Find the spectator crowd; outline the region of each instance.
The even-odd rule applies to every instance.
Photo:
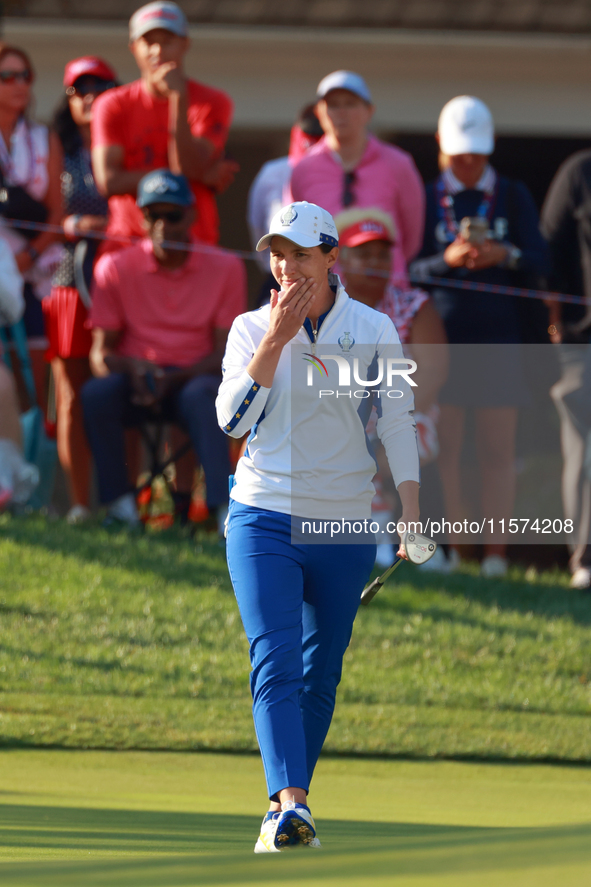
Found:
[[[31,118],[34,63],[21,48],[0,42],[0,328],[0,509],[26,504],[39,478],[39,466],[30,464],[30,435],[54,434],[70,500],[67,521],[76,524],[90,518],[92,465],[107,525],[140,527],[136,484],[141,461],[139,430],[151,421],[167,427],[172,452],[189,438],[178,461],[172,493],[176,517],[188,520],[198,465],[203,471],[207,512],[222,530],[228,503],[228,477],[235,456],[216,420],[215,405],[227,335],[236,317],[248,310],[244,260],[220,247],[216,196],[231,186],[239,167],[224,153],[234,107],[225,92],[186,77],[183,64],[189,45],[187,18],[176,3],[158,0],[136,10],[129,23],[129,41],[140,77],[124,86],[107,60],[92,56],[73,59],[65,66],[62,95],[49,128]],[[440,175],[425,186],[410,154],[373,136],[369,128],[374,109],[370,88],[358,73],[337,70],[322,78],[314,101],[304,107],[293,126],[288,155],[264,164],[251,186],[246,213],[254,247],[279,209],[301,201],[317,204],[334,216],[341,246],[337,269],[350,297],[391,316],[407,355],[418,363],[415,420],[425,488],[438,487],[444,514],[451,522],[462,519],[461,461],[469,413],[473,418],[482,514],[499,521],[512,516],[516,489],[516,440],[519,409],[528,403],[528,383],[516,349],[507,348],[502,370],[492,370],[484,348],[471,364],[472,386],[463,385],[455,345],[515,345],[526,342],[553,345],[560,362],[560,377],[550,389],[561,423],[563,511],[579,530],[570,545],[572,585],[591,588],[591,462],[588,442],[591,426],[591,358],[587,353],[591,320],[586,305],[523,299],[505,292],[508,287],[557,290],[591,299],[591,150],[572,156],[556,173],[540,217],[526,184],[507,178],[490,163],[495,141],[493,117],[484,102],[470,95],[451,98],[441,111],[437,128]],[[377,461],[375,518],[386,524],[395,511],[395,498],[375,433],[375,417],[367,427]],[[34,406],[25,377],[30,375],[38,403],[46,402],[49,363],[56,425],[21,426],[18,415]],[[507,570],[506,545],[491,533],[485,537],[481,574],[501,577]],[[457,568],[462,547],[454,536],[429,564],[442,572]],[[263,305],[275,283],[262,253],[257,256],[263,276],[257,304]],[[384,564],[393,557],[389,542],[377,552]]]

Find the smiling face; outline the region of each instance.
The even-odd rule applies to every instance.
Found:
[[[130,44],[130,47],[143,79],[150,81],[152,76],[159,67],[165,63],[174,62],[181,68],[183,59],[188,47],[188,38],[178,36],[163,28],[157,28],[151,30]]]
[[[312,279],[321,284],[327,282],[327,274],[336,262],[339,252],[337,247],[332,248],[327,254],[318,246],[310,247],[302,247],[281,236],[274,236],[271,242],[270,250],[271,254],[271,270],[280,287],[285,290],[292,284],[300,280]]]
[[[31,92],[32,73],[22,57],[16,54],[8,53],[0,62],[0,107],[19,115],[23,113],[29,104]],[[4,71],[5,80],[1,80],[1,75]],[[11,78],[11,74],[16,75]]]
[[[347,291],[351,297],[373,308],[380,301],[384,294],[390,274],[392,265],[392,243],[382,240],[372,240],[354,247],[344,247],[341,251],[341,263],[346,280]]]
[[[354,140],[365,132],[373,114],[374,108],[357,95],[345,89],[333,89],[325,97],[317,102],[316,109],[317,115],[323,130],[326,134],[335,137],[340,141],[347,142]]]

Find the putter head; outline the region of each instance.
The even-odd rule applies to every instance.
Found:
[[[379,591],[383,584],[378,577],[369,585],[364,588],[362,592],[360,602],[362,605],[367,606]]]
[[[418,565],[426,562],[432,557],[437,548],[437,543],[422,534],[407,532],[402,535],[401,540],[407,554],[409,560],[413,563]],[[397,556],[394,562],[382,575],[378,577],[369,585],[364,588],[361,595],[361,605],[368,605],[379,591],[388,577],[399,566],[403,559]]]
[[[409,560],[415,564],[421,564],[426,562],[433,556],[437,548],[437,543],[428,537],[414,532],[405,532],[401,540]]]

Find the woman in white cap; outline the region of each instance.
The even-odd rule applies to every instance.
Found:
[[[437,136],[444,169],[436,181],[427,186],[427,211],[422,257],[412,267],[413,272],[426,277],[447,277],[461,281],[514,286],[523,285],[524,275],[541,275],[547,271],[547,251],[539,230],[538,214],[532,197],[524,184],[499,175],[488,160],[494,149],[494,121],[488,108],[480,99],[470,96],[458,96],[445,105],[440,115]],[[518,408],[527,404],[528,394],[516,349],[505,348],[493,369],[487,361],[487,348],[471,354],[481,362],[471,361],[468,374],[459,366],[460,351],[451,349],[450,378],[440,393],[441,413],[439,424],[440,453],[439,462],[448,521],[459,521],[464,518],[460,487],[460,469],[466,408],[475,408],[476,441],[480,467],[482,516],[487,522],[484,536],[485,556],[480,568],[484,576],[501,576],[507,572],[506,546],[499,538],[500,521],[512,517],[515,488],[515,442]],[[522,339],[522,300],[511,296],[443,287],[434,290],[435,303],[442,317],[450,344],[518,344]],[[449,567],[459,564],[458,550],[452,546]],[[489,528],[492,518],[495,535]]]
[[[271,247],[271,269],[281,289],[272,291],[270,304],[237,318],[229,334],[217,407],[220,426],[235,438],[252,429],[245,453],[238,463],[231,499],[227,532],[228,566],[250,647],[253,712],[271,802],[254,852],[276,852],[293,845],[320,846],[307,800],[310,781],[332,718],[344,653],[348,645],[362,589],[375,561],[375,539],[371,525],[372,479],[376,466],[367,449],[362,412],[377,395],[381,413],[377,429],[385,448],[402,503],[402,521],[418,522],[418,457],[408,376],[389,375],[397,361],[404,362],[396,330],[388,317],[348,297],[333,269],[338,257],[338,235],[331,215],[316,205],[298,201],[282,209],[271,221],[269,233],[258,242],[258,251]]]

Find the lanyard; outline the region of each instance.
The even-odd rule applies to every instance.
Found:
[[[456,238],[459,228],[454,208],[454,198],[448,191],[445,185],[443,176],[440,176],[436,184],[437,194],[437,202],[439,218],[444,220],[450,242]],[[495,176],[495,181],[491,188],[484,192],[483,198],[477,210],[476,215],[483,218],[487,218],[490,222],[494,213],[498,192],[499,182],[498,176]]]

